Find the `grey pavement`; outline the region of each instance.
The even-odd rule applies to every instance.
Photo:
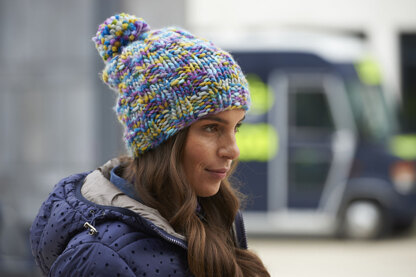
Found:
[[[411,233],[398,237],[391,238],[373,241],[353,241],[336,239],[310,238],[249,238],[249,247],[261,257],[272,276],[297,277],[313,277],[317,276],[324,277],[330,276],[343,277],[361,276],[366,277],[389,277],[393,276],[408,277],[416,277],[416,227]]]

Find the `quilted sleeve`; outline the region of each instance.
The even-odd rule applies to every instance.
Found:
[[[101,243],[86,243],[66,250],[61,254],[52,266],[49,276],[125,276],[127,277],[139,275],[136,268],[130,268],[124,260],[113,250],[107,246]]]
[[[49,276],[124,276],[128,277],[133,276],[167,276],[171,277],[186,276],[192,276],[187,269],[185,252],[180,251],[175,247],[158,238],[148,238],[144,239],[139,239],[126,245],[121,240],[113,245],[108,245],[98,241],[94,242],[86,242],[68,247],[57,259],[52,266],[50,271]]]

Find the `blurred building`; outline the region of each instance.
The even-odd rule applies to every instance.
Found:
[[[170,24],[184,25],[184,1],[137,1],[133,2],[121,1],[54,1],[44,0],[34,1],[28,0],[6,1],[1,0],[0,5],[0,37],[0,136],[0,276],[33,276],[33,259],[30,253],[28,239],[29,227],[42,202],[56,182],[63,177],[74,173],[93,169],[107,160],[124,152],[124,147],[121,141],[121,128],[112,110],[115,103],[114,94],[100,81],[99,74],[105,64],[100,59],[91,40],[100,24],[108,17],[122,10],[126,10],[142,15],[154,28]],[[160,7],[161,3],[167,9],[163,12]]]

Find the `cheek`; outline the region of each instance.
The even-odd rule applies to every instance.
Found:
[[[212,154],[210,150],[212,148],[209,141],[204,140],[204,138],[199,137],[195,140],[193,136],[189,137],[185,145],[184,153],[183,160],[184,158],[183,164],[185,173],[187,178],[189,182],[196,182],[201,176],[205,167],[209,164],[210,158]]]
[[[199,143],[192,143],[192,140],[190,143],[185,146],[185,152],[184,159],[185,171],[189,172],[190,170],[194,170],[199,167],[203,164],[204,156],[205,156],[204,149],[203,145]]]

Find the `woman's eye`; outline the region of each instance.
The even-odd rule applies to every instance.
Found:
[[[236,134],[239,130],[242,124],[240,123],[241,124],[237,124],[234,130],[234,131]]]
[[[205,127],[204,125],[204,130],[208,132],[214,132],[218,130],[216,129],[218,129],[216,125],[206,125]]]

